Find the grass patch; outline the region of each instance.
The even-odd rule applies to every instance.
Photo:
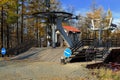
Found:
[[[92,70],[92,75],[93,75],[99,80],[120,80],[120,71],[116,72],[113,71],[108,69],[100,68],[102,69],[96,69]]]

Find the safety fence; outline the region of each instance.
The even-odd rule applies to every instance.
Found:
[[[21,53],[26,51],[32,47],[38,46],[37,45],[38,41],[33,39],[34,40],[27,40],[20,44],[19,44],[12,48],[7,49],[7,52],[5,56],[9,56],[7,57],[17,55]],[[0,54],[0,56],[4,56],[2,55]]]

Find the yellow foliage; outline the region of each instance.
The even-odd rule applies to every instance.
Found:
[[[41,23],[38,23],[33,26],[36,28],[36,31],[39,30],[39,34],[40,36],[44,36],[45,32],[45,30]]]
[[[115,32],[111,33],[111,37],[114,38],[120,38],[120,30],[116,30]]]
[[[7,4],[11,5],[15,5],[15,2],[18,0],[0,0],[0,5],[3,5]]]
[[[63,21],[62,26],[68,26],[68,24],[64,22]]]
[[[100,69],[95,69],[94,72],[96,75],[95,75],[98,79],[99,80],[120,80],[120,72],[114,72],[111,70],[102,68]]]
[[[108,28],[110,23],[110,21],[112,18],[112,13],[110,9],[106,12],[105,13],[102,7],[100,7],[93,10],[94,11],[89,12],[86,14],[88,19],[87,18],[86,23],[91,24],[91,20],[93,20],[94,24],[93,22],[95,28],[100,28],[100,27],[104,28]],[[105,30],[107,31],[103,31],[102,37],[103,39],[107,39],[109,36],[110,38],[111,32],[110,30]],[[84,30],[87,31],[84,26],[84,29],[81,31],[84,32],[85,35],[85,33]],[[98,32],[97,30],[95,35],[96,35],[97,38],[98,34]],[[94,36],[94,32],[95,33],[94,31],[91,35],[92,36]]]
[[[109,9],[107,13],[106,19],[107,18],[112,18],[112,13],[110,9]]]
[[[91,19],[100,19],[101,18],[102,8],[100,8],[98,9],[93,12],[89,12],[87,13],[87,17]]]

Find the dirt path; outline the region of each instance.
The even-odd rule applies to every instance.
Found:
[[[45,62],[58,62],[59,64],[60,60],[60,57],[63,56],[63,52],[65,48],[54,48],[56,49],[52,48],[32,48],[26,52],[23,53],[17,56],[10,58],[13,60],[29,60],[33,61],[33,60]]]
[[[33,49],[33,48],[28,51],[22,54],[15,57],[11,58],[13,60],[7,61],[1,61],[0,64],[0,79],[5,80],[97,80],[91,76],[89,70],[85,68],[85,67],[80,64],[82,63],[73,63],[64,65],[60,64],[59,59],[63,53],[64,48],[50,49],[52,48],[44,49],[46,48],[41,49],[37,48]]]

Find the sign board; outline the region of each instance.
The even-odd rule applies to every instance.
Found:
[[[6,54],[6,49],[4,48],[1,49],[1,54],[4,55]]]
[[[64,56],[68,58],[71,56],[72,52],[70,48],[66,48],[64,51]]]

